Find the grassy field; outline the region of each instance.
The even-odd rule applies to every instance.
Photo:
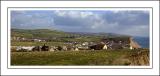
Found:
[[[106,51],[102,50],[101,51],[96,50],[98,51],[68,51],[50,52],[11,52],[11,65],[148,65],[149,63],[149,51],[145,50],[141,51],[137,50],[110,50]]]
[[[65,45],[63,42],[11,42],[11,45],[14,46],[41,46],[45,44],[49,46],[55,46],[62,45],[60,46]]]

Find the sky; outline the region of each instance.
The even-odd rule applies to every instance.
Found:
[[[90,32],[99,33],[97,32],[112,33],[121,34],[133,36],[149,37],[149,11],[141,10],[12,10],[11,13],[11,28],[26,29],[50,29],[59,30],[67,32]]]

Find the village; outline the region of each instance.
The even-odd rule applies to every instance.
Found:
[[[11,46],[11,51],[22,52],[40,51],[77,51],[90,50],[94,51],[92,50],[103,50],[114,49],[112,50],[121,49],[131,49],[129,50],[141,48],[141,46],[130,37],[126,39],[127,38],[123,39],[125,38],[109,38],[101,39],[100,41],[96,42],[77,42],[73,41],[75,42],[71,41],[63,42],[63,45],[59,45],[55,46],[45,44],[50,41],[52,40],[46,39],[38,39],[36,38],[30,39],[18,37],[13,37],[11,40],[22,42],[39,42],[39,43],[43,42],[44,44],[40,46]]]
[[[83,9],[68,9],[66,10],[62,8],[58,9],[50,10],[47,9],[45,10],[16,10],[10,11],[9,16],[10,14],[9,20],[10,19],[9,27],[7,27],[8,32],[7,37],[7,55],[7,59],[10,59],[9,64],[13,66],[54,66],[52,67],[63,66],[76,66],[80,67],[85,66],[97,66],[95,67],[101,66],[104,68],[103,66],[137,66],[143,65],[142,66],[150,65],[150,46],[150,42],[149,26],[149,22],[148,24],[150,14],[140,10],[126,10],[115,12],[114,10],[102,9],[92,9],[87,10]]]

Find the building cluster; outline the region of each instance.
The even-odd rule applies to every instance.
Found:
[[[121,38],[108,38],[104,39],[100,40],[102,41],[96,42],[64,42],[64,45],[58,46],[49,46],[44,44],[43,46],[14,46],[17,52],[18,51],[72,51],[87,50],[101,50],[116,49],[136,49],[140,48],[140,45],[134,41],[133,40],[132,38],[125,38],[127,39]],[[40,42],[44,41],[45,43],[45,40],[39,39],[31,39],[35,42]],[[24,40],[24,41],[28,39],[22,38],[20,39],[19,37],[18,39],[20,40]],[[16,38],[14,39],[13,37],[14,41]]]
[[[30,38],[18,37],[12,37],[11,40],[13,41],[26,42],[47,42],[45,41],[49,39],[36,38]]]

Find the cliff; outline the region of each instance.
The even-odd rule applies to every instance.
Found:
[[[149,51],[142,51],[144,50],[140,51],[136,53],[134,53],[128,57],[131,63],[130,65],[149,65]]]
[[[135,42],[131,36],[129,39],[130,43],[130,47],[136,49],[141,48],[141,47],[136,41]]]

